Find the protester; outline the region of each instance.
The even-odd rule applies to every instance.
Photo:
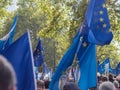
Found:
[[[12,66],[11,65],[4,57],[0,55],[0,90],[17,90],[16,85],[16,78],[15,73]]]
[[[50,82],[49,80],[45,80],[45,90],[49,90],[49,86]]]
[[[113,83],[114,83],[116,90],[119,90],[119,83],[116,79]]]
[[[70,76],[70,77],[67,78],[67,81],[70,82],[74,82],[74,78]]]
[[[113,75],[111,74],[109,74],[109,81],[113,83],[114,79],[113,80]]]
[[[101,77],[102,81],[101,83],[109,80],[108,79],[106,76],[103,76]]]
[[[99,90],[115,90],[115,87],[113,83],[109,81],[105,81],[107,82],[103,82],[101,85],[100,83]]]
[[[89,90],[100,90],[96,87],[91,87],[93,88],[89,88]]]
[[[59,82],[59,90],[63,90],[63,86],[66,84],[68,77],[66,75],[62,75]]]
[[[63,90],[80,90],[80,88],[73,82],[68,82],[63,86]]]
[[[117,80],[119,84],[119,89],[120,87],[120,76],[119,74],[116,78],[116,80]]]
[[[37,80],[37,90],[45,90],[45,85],[44,81],[40,80]]]

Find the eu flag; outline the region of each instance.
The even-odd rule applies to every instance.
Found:
[[[109,72],[113,74],[115,74],[115,71],[111,66],[109,62]]]
[[[43,70],[44,74],[48,74],[50,71],[50,69],[48,68],[46,63],[44,63],[43,66],[44,72]]]
[[[120,73],[120,63],[119,63],[116,68],[116,75],[119,75]]]
[[[113,35],[111,31],[110,30],[110,22],[108,17],[108,13],[106,8],[106,4],[105,0],[91,0],[89,4],[88,8],[86,12],[85,18],[89,28],[88,39],[89,42],[99,45],[103,45],[108,44],[110,43],[113,37]]]
[[[120,63],[115,67],[117,68],[112,69],[112,67],[110,72],[115,75],[118,76],[120,73]]]
[[[87,48],[83,51],[83,52],[82,56],[79,58],[77,59],[79,59],[79,63],[78,63],[80,67],[80,78],[78,84],[81,90],[87,90],[92,87],[96,87],[97,83],[96,76],[97,78],[96,73],[96,49],[94,44],[86,43],[85,47]]]
[[[78,45],[78,44],[80,40],[80,29],[77,33],[79,34],[76,34],[75,38],[74,38],[72,43],[70,47],[64,55],[61,60],[52,78],[52,80],[50,84],[50,88],[48,89],[53,90],[59,90],[58,87],[58,85],[59,79],[63,72],[65,72],[66,69],[71,65],[72,65],[74,58]]]
[[[38,38],[38,43],[35,50],[33,54],[34,58],[34,63],[36,67],[41,66],[42,65],[44,61],[43,60],[43,49],[42,44],[40,38]]]
[[[89,45],[87,37],[89,36],[85,35],[80,37],[80,40],[76,53],[77,56],[76,59],[79,61],[81,57],[82,56],[84,51],[86,50],[88,45]]]
[[[12,42],[14,35],[14,33],[16,29],[17,22],[18,16],[16,15],[13,21],[10,32],[2,38],[0,40],[0,53],[1,53],[3,49],[8,47]]]
[[[7,48],[3,51],[3,56],[5,56],[7,58],[14,68],[15,72],[16,72],[17,80],[18,81],[17,86],[18,90],[36,90],[35,83],[36,83],[35,81],[33,69],[33,56],[31,48],[30,38],[28,33],[26,33],[18,39]]]
[[[108,57],[103,63],[98,66],[98,71],[101,75],[102,74],[105,72],[105,65],[108,64],[109,64],[109,69],[110,67],[110,62]]]

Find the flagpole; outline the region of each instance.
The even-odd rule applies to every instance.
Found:
[[[97,67],[98,69],[97,63],[96,64],[96,79],[97,81],[96,82],[98,83],[97,72],[98,72]],[[95,45],[95,49],[97,53],[97,46],[97,45]],[[97,54],[96,55],[96,62],[97,62]],[[97,86],[96,84],[96,88],[97,90]]]
[[[34,52],[32,50],[32,46],[30,37],[30,33],[29,30],[27,30],[28,34],[29,44],[31,54],[32,64],[33,69],[32,67],[33,70],[34,80],[35,90],[37,90],[37,88],[35,76],[35,72],[33,68],[34,68],[34,61],[32,60],[34,60],[32,52]]]
[[[55,40],[54,42],[54,70],[55,72],[56,64],[56,59],[55,61],[56,57],[56,54],[55,53],[56,49],[55,44]]]
[[[82,38],[80,38],[80,41],[77,47],[77,49],[74,57],[73,64],[75,62],[76,65],[77,63],[77,69],[78,67],[80,71],[80,68],[76,59],[77,58],[77,54],[79,50],[82,43],[80,42],[82,42]],[[81,26],[79,30],[80,30],[79,35],[82,33],[83,26],[83,22],[80,26]],[[80,80],[75,80],[75,83],[78,84],[78,81]]]

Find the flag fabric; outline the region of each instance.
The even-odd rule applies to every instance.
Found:
[[[8,47],[11,43],[12,45],[13,36],[14,38],[14,33],[16,29],[17,22],[18,16],[16,15],[13,21],[10,32],[2,38],[0,40],[0,53],[1,53],[3,49]]]
[[[109,64],[109,68],[110,66],[110,62],[109,58],[106,58],[106,59],[103,63],[98,66],[98,71],[101,75],[102,74],[105,72],[105,65],[108,64]]]
[[[115,69],[116,69],[116,75],[119,75],[120,73],[120,62]]]
[[[96,48],[94,44],[90,44],[90,43],[85,46],[87,47],[85,51],[83,51],[83,53],[81,57],[79,59],[79,63],[78,63],[80,67],[80,78],[78,84],[81,90],[87,90],[92,87],[96,87],[97,83],[97,80],[96,71],[97,73],[96,68]]]
[[[120,74],[120,63],[115,67],[117,68],[112,69],[111,67],[110,72],[111,73],[117,76]]]
[[[80,40],[80,31],[81,27],[79,30],[79,32],[76,32],[79,34],[76,34],[75,38],[74,38],[72,43],[70,47],[64,55],[61,60],[52,78],[49,89],[52,90],[59,90],[58,87],[58,83],[57,85],[55,84],[59,82],[60,76],[61,76],[63,72],[65,72],[66,69],[71,65],[72,65],[74,58],[78,45],[78,44]]]
[[[50,73],[48,73],[50,81],[51,81],[51,80],[53,73],[52,69],[50,67],[49,72]]]
[[[38,67],[34,67],[35,75],[36,80],[39,80],[38,73],[39,75]]]
[[[2,54],[7,58],[12,65],[16,73],[17,79],[17,89],[20,90],[36,90],[35,73],[33,71],[33,56],[31,48],[30,38],[29,33],[26,33],[18,39],[7,48],[4,50]]]
[[[77,55],[76,60],[78,60],[79,61],[82,56],[84,51],[87,49],[87,45],[89,44],[88,41],[87,37],[89,36],[86,35],[84,35],[80,37],[80,41],[77,49],[76,54]]]
[[[33,54],[34,58],[34,65],[37,67],[42,65],[44,61],[43,54],[43,49],[42,44],[40,38],[38,38],[38,43],[35,50]]]
[[[111,65],[109,68],[109,72],[115,75],[116,75],[116,69],[112,68],[111,69]]]
[[[44,63],[43,66],[44,72],[43,70],[44,74],[48,74],[50,70],[48,69],[50,68],[48,68],[46,63]]]
[[[88,6],[88,8],[86,12],[85,18],[88,26],[89,27],[88,40],[90,42],[98,45],[102,45],[109,44],[111,41],[113,37],[113,35],[111,31],[110,30],[110,23],[107,10],[106,7],[106,0],[91,0]]]
[[[44,79],[50,80],[52,76],[52,69],[48,68],[47,64],[44,62],[43,67]]]
[[[116,73],[116,69],[115,68],[111,70],[110,73],[111,73],[117,76]],[[120,74],[120,73],[119,72],[119,74]]]
[[[97,70],[98,68],[98,72],[102,75],[103,74],[105,70],[104,71],[104,66],[103,66],[99,64]]]

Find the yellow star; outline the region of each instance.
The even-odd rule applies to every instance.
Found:
[[[101,7],[106,8],[106,5],[104,4],[101,5],[103,6]]]
[[[106,28],[107,25],[105,24],[103,24],[103,28]]]
[[[87,43],[85,41],[83,44],[83,47],[86,47],[87,45]]]
[[[100,18],[100,22],[103,22],[104,19],[102,18]]]
[[[99,12],[102,16],[103,12],[101,9]]]

